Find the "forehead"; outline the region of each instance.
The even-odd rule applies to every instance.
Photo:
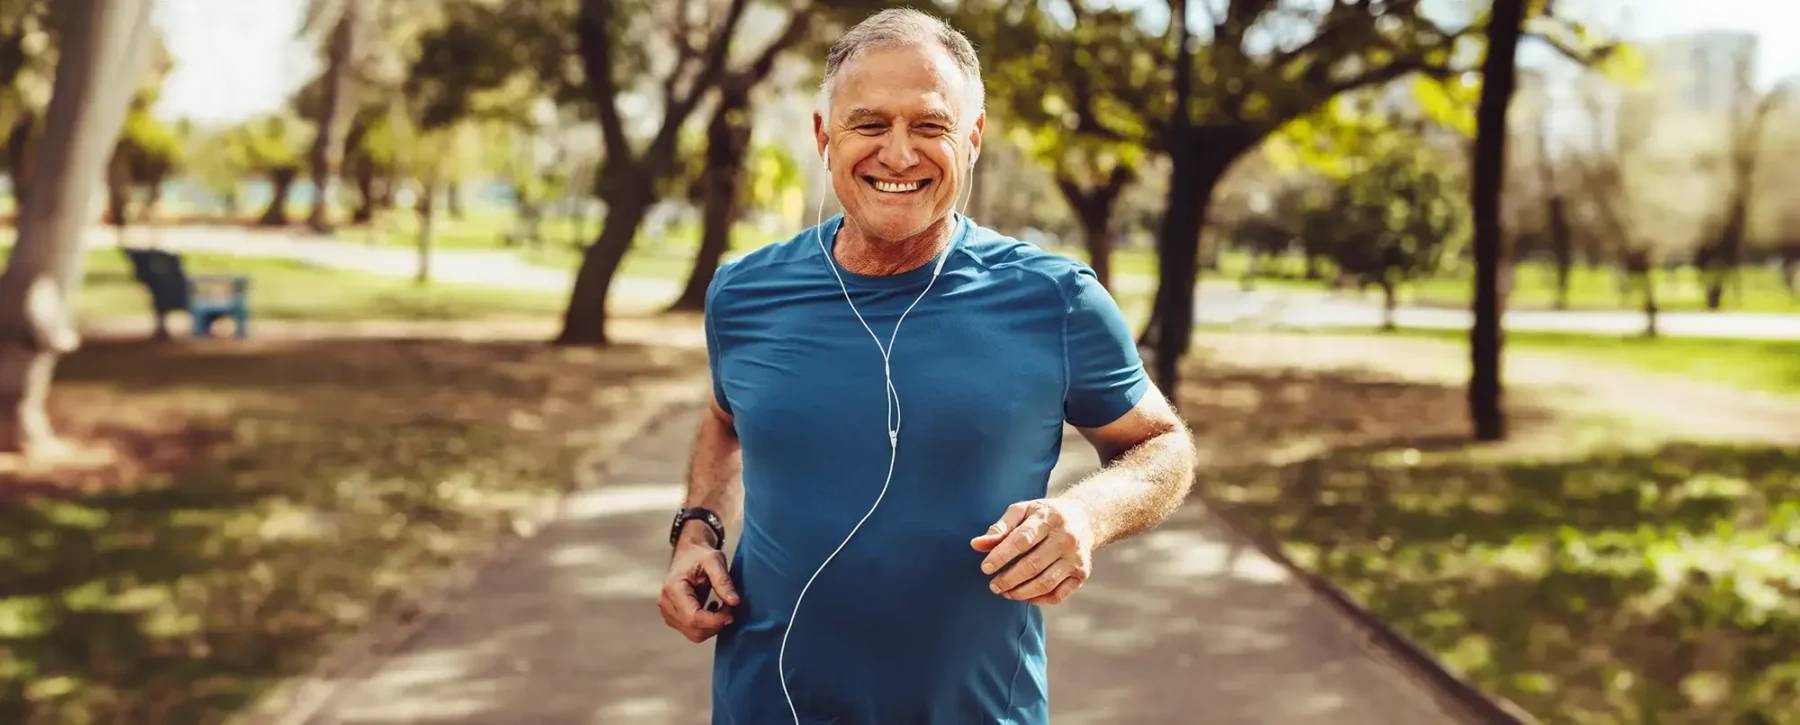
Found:
[[[947,52],[937,47],[905,45],[901,46],[880,46],[862,51],[847,61],[839,68],[831,104],[834,115],[844,118],[854,115],[888,115],[931,116],[950,121],[956,120],[963,110],[968,96],[967,79]]]

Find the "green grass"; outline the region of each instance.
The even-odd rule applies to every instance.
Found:
[[[1650,373],[1675,376],[1753,391],[1800,397],[1800,341],[1685,337],[1660,337],[1654,339],[1566,333],[1510,331],[1506,337],[1507,349],[1568,356],[1572,359],[1636,369]],[[1334,331],[1316,333],[1324,335],[1371,335],[1421,337],[1466,342],[1467,330],[1408,330],[1362,333]]]
[[[1570,420],[1546,409],[1516,410],[1514,437],[1543,442],[1514,450],[1468,447],[1461,387],[1403,382],[1356,373],[1305,374],[1233,369],[1223,360],[1197,369],[1184,386],[1184,413],[1197,420],[1244,420],[1244,425],[1198,427],[1201,443],[1234,459],[1204,481],[1206,495],[1276,540],[1300,565],[1338,585],[1377,616],[1486,692],[1508,698],[1550,725],[1620,725],[1800,722],[1793,705],[1800,697],[1800,508],[1800,453],[1778,446],[1664,443],[1631,449],[1619,447],[1615,423]],[[1299,441],[1318,453],[1299,460],[1268,457]]]
[[[621,345],[599,350],[516,344],[380,340],[251,342],[220,346],[92,342],[59,363],[51,410],[63,435],[113,445],[119,457],[90,467],[8,473],[0,498],[0,720],[15,725],[82,723],[218,723],[278,682],[308,669],[331,645],[399,610],[419,586],[483,553],[544,509],[566,485],[577,457],[614,417],[658,381],[705,364],[700,352]]]
[[[525,318],[560,314],[566,303],[564,295],[437,283],[421,287],[408,280],[319,267],[291,260],[192,253],[182,253],[189,274],[248,274],[253,326],[257,319],[307,321],[404,320],[420,321]],[[105,249],[89,253],[84,287],[77,303],[77,314],[88,319],[151,314],[148,292],[133,278],[129,262],[119,250]]]

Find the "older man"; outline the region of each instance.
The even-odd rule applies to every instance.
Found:
[[[1192,481],[1193,443],[1163,394],[1149,381],[1118,307],[1085,265],[997,234],[954,212],[979,155],[985,119],[978,59],[967,38],[932,16],[894,9],[873,15],[843,36],[829,52],[814,134],[843,214],[721,267],[708,294],[706,322],[714,395],[694,447],[688,494],[671,532],[673,561],[659,601],[664,620],[696,643],[716,636],[712,722],[751,725],[778,723],[1035,724],[1048,722],[1042,606],[1064,602],[1091,576],[1095,549],[1156,525],[1180,505]],[[1065,421],[1081,430],[1101,454],[1105,468],[1056,496],[1047,498],[1047,476],[1057,460]],[[720,549],[741,512],[742,532],[729,565]],[[723,603],[717,612],[701,605],[709,586]]]

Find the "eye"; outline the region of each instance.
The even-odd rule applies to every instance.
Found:
[[[884,124],[874,123],[864,123],[854,127],[856,130],[862,133],[868,133],[879,132],[885,128]]]
[[[931,123],[919,125],[918,130],[929,135],[938,135],[947,132],[947,128],[939,124]]]

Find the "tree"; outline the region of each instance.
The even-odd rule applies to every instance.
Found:
[[[151,43],[151,0],[58,0],[61,50],[37,164],[47,170],[20,212],[19,237],[0,281],[0,450],[33,453],[59,448],[45,406],[57,358],[78,348],[79,340],[72,309],[82,277],[85,257],[79,240],[93,201],[92,190],[101,179],[125,117],[139,71],[145,67]]]
[[[1468,214],[1461,191],[1466,183],[1459,172],[1461,165],[1446,146],[1454,148],[1460,133],[1444,144],[1422,120],[1385,119],[1367,116],[1337,120],[1343,131],[1332,134],[1345,161],[1331,193],[1315,196],[1302,214],[1304,235],[1310,242],[1322,245],[1325,255],[1342,271],[1379,286],[1384,294],[1384,328],[1393,329],[1397,287],[1436,270],[1444,257],[1456,251],[1467,235]]]
[[[315,117],[315,133],[310,152],[310,162],[315,193],[307,224],[316,232],[323,233],[328,230],[329,191],[342,163],[347,132],[358,107],[355,83],[357,79],[355,65],[359,52],[359,42],[369,31],[365,29],[366,3],[374,0],[327,0],[312,3],[304,31],[312,32],[325,27],[326,66],[321,77],[323,96]]]
[[[1502,402],[1502,330],[1501,264],[1504,257],[1499,205],[1504,181],[1508,113],[1515,84],[1517,50],[1525,19],[1525,0],[1495,0],[1488,26],[1480,104],[1477,113],[1477,134],[1472,172],[1471,205],[1474,221],[1475,277],[1473,295],[1474,322],[1470,334],[1472,369],[1468,392],[1474,439],[1485,441],[1502,440],[1507,433]]]
[[[1199,14],[1212,22],[1195,33],[1186,0],[1171,0],[1174,103],[1151,116],[1163,119],[1156,130],[1172,161],[1167,208],[1158,234],[1159,284],[1145,341],[1154,346],[1154,374],[1165,389],[1175,389],[1179,362],[1190,346],[1201,237],[1213,191],[1237,160],[1289,121],[1311,113],[1342,92],[1379,85],[1416,73],[1449,76],[1459,72],[1451,63],[1455,43],[1471,31],[1445,31],[1423,13],[1417,0],[1377,4],[1338,0],[1321,10],[1316,3],[1285,3],[1278,0],[1234,0],[1220,9],[1202,0]]]
[[[804,40],[818,7],[809,5],[791,11],[782,30],[747,67],[724,73],[718,83],[718,94],[706,135],[705,167],[701,177],[703,205],[702,238],[691,272],[682,291],[669,309],[695,311],[704,309],[705,295],[721,259],[729,247],[731,228],[737,217],[743,184],[742,174],[751,145],[752,91],[768,77],[780,55]]]
[[[1707,309],[1716,311],[1721,308],[1727,283],[1735,279],[1741,262],[1744,244],[1751,218],[1751,207],[1759,160],[1764,153],[1764,131],[1767,121],[1788,92],[1787,86],[1779,86],[1766,92],[1756,91],[1751,66],[1753,59],[1749,53],[1740,53],[1736,61],[1736,91],[1733,106],[1727,118],[1729,128],[1727,132],[1724,164],[1727,175],[1724,209],[1715,236],[1701,247],[1696,261],[1705,281]]]
[[[1080,0],[1066,0],[1066,18],[1048,12],[1047,3],[1034,3],[1016,12],[1006,6],[968,5],[959,11],[966,17],[958,24],[972,28],[988,68],[990,106],[1005,116],[1010,138],[1050,170],[1056,186],[1080,226],[1090,265],[1103,286],[1110,285],[1110,258],[1114,244],[1114,211],[1126,188],[1138,179],[1143,165],[1156,153],[1143,99],[1155,61],[1154,38],[1143,30],[1141,12],[1118,8],[1091,8]]]

